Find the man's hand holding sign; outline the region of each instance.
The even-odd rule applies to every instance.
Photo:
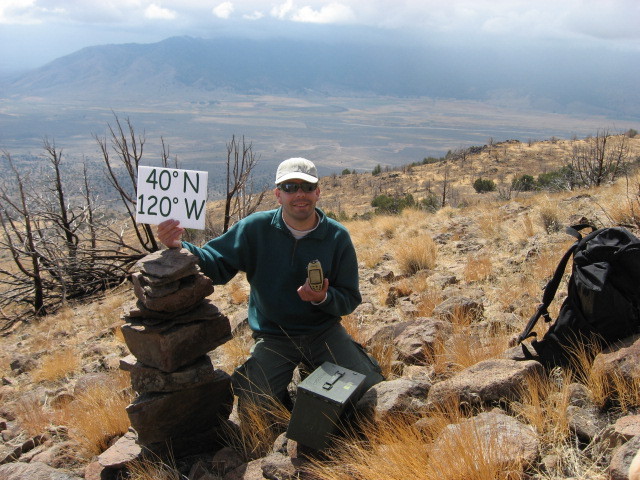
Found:
[[[181,247],[180,238],[185,228],[204,229],[205,225],[205,210],[207,195],[208,172],[165,168],[140,166],[138,169],[136,222],[158,225],[158,236],[161,242],[170,247]]]

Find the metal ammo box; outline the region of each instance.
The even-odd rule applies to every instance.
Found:
[[[314,449],[321,450],[330,445],[333,435],[339,430],[340,420],[355,404],[363,394],[365,375],[356,372],[331,363],[325,362],[298,385],[296,399],[286,435],[289,438]]]

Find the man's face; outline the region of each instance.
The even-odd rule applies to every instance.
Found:
[[[320,190],[316,183],[315,189],[307,193],[301,188],[297,188],[297,191],[288,192],[280,188],[276,188],[275,193],[279,203],[283,208],[283,212],[286,221],[303,222],[315,215],[315,207],[320,195]],[[309,183],[298,179],[292,179],[282,183],[284,184],[309,185]]]

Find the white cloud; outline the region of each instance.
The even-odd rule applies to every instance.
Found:
[[[258,20],[264,17],[264,14],[261,12],[256,10],[256,11],[253,12],[249,14],[244,14],[243,17],[244,19],[249,20]]]
[[[273,17],[280,19],[284,19],[293,9],[294,5],[293,0],[287,0],[286,2],[280,5],[273,7],[270,12]]]
[[[351,21],[355,19],[355,15],[350,7],[339,3],[334,2],[327,5],[322,6],[319,10],[315,10],[309,6],[305,6],[296,11],[291,18],[293,21],[309,23],[342,23]]]
[[[213,14],[217,17],[223,19],[228,19],[234,11],[234,6],[231,2],[227,1],[220,4],[213,8]]]
[[[177,15],[175,11],[159,6],[155,4],[151,4],[144,10],[144,17],[148,19],[152,19],[169,20],[175,19]]]
[[[2,0],[0,3],[0,24],[32,25],[42,23],[43,19],[39,17],[47,10],[36,5],[36,0]],[[59,8],[57,12],[61,13]]]

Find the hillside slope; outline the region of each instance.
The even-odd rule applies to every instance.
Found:
[[[562,227],[586,218],[598,226],[626,223],[638,234],[639,177],[631,176],[599,188],[554,193],[538,192],[501,197],[498,193],[475,194],[468,181],[483,172],[507,185],[513,176],[553,169],[565,162],[561,155],[552,154],[563,142],[544,142],[538,145],[503,144],[478,152],[463,165],[450,166],[451,182],[460,190],[460,207],[445,207],[434,213],[422,210],[407,210],[399,215],[344,220],[354,240],[360,263],[360,282],[364,302],[344,322],[359,340],[367,342],[378,328],[430,316],[438,305],[452,297],[467,297],[483,305],[483,320],[472,325],[460,324],[444,350],[423,366],[434,383],[486,358],[494,358],[507,348],[508,340],[521,329],[539,301],[541,290],[571,238],[562,232]],[[101,451],[126,430],[127,378],[118,370],[119,360],[128,353],[118,329],[122,310],[135,298],[128,283],[89,304],[72,306],[57,314],[20,327],[0,339],[0,401],[0,423],[5,424],[0,449],[11,464],[10,447],[41,437],[43,444],[19,455],[21,462],[42,462],[83,475]],[[322,178],[324,204],[329,209],[361,216],[370,206],[371,198],[380,193],[412,193],[419,196],[429,181],[437,185],[443,165],[420,165],[403,171]],[[246,316],[247,284],[241,275],[225,286],[217,287],[210,299],[238,326]],[[216,367],[230,372],[246,353],[250,340],[239,328],[236,339],[213,353]],[[389,379],[407,377],[412,370],[391,355],[381,359]],[[433,243],[433,264],[417,269],[411,266],[414,255]],[[602,479],[606,465],[587,475],[587,464],[575,466],[573,478]],[[82,392],[101,387],[96,403],[88,403]],[[577,453],[562,445],[546,445],[546,452]],[[532,479],[565,478],[531,474]],[[530,151],[533,155],[516,159],[516,153]],[[552,315],[557,312],[558,303],[553,304]]]

